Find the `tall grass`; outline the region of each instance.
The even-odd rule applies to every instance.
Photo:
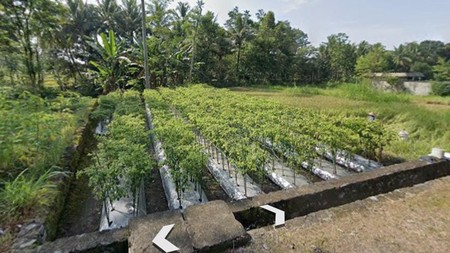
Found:
[[[333,89],[329,89],[327,93],[334,96],[347,98],[349,99],[363,101],[385,103],[391,103],[393,102],[406,103],[410,102],[410,95],[405,94],[384,92],[373,87],[368,83],[345,83],[347,84],[342,84]]]
[[[45,99],[27,92],[16,94],[6,91],[0,92],[0,180],[11,179],[15,178],[24,168],[30,168],[30,172],[34,173],[38,175],[53,165],[58,163],[66,148],[74,142],[74,135],[76,130],[87,118],[89,112],[91,99],[87,98],[70,96],[64,97],[64,93],[54,99]]]
[[[288,94],[299,96],[309,96],[320,95],[322,94],[322,90],[318,87],[312,86],[299,86],[295,87],[291,87],[283,89],[282,92]]]
[[[49,197],[57,192],[56,186],[51,180],[58,176],[63,176],[67,174],[57,171],[49,170],[39,176],[33,176],[27,175],[27,169],[19,174],[13,181],[2,183],[5,185],[0,190],[0,211],[1,219],[5,221],[9,221],[17,219],[23,216],[27,217],[34,212],[35,207],[40,206],[45,206],[51,204],[51,200],[53,199]]]

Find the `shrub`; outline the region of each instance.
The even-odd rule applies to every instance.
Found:
[[[119,101],[118,97],[114,94],[112,93],[110,94],[105,96],[101,96],[99,99],[99,104],[95,111],[91,114],[92,119],[101,121],[107,119],[112,116],[113,113]]]
[[[34,210],[37,206],[45,206],[50,204],[51,200],[48,196],[56,193],[57,191],[56,185],[51,181],[57,176],[64,176],[64,173],[51,170],[49,170],[37,177],[28,177],[26,174],[27,170],[23,170],[13,181],[4,183],[4,187],[0,191],[0,213],[3,219],[8,220],[17,218],[21,216],[26,216],[32,214]]]
[[[450,82],[433,82],[432,85],[432,93],[435,95],[442,96],[446,96],[450,95]]]
[[[400,92],[405,91],[405,88],[402,81],[397,77],[387,77],[385,80],[392,88],[395,91]]]
[[[282,91],[288,94],[302,96],[309,96],[320,95],[320,91],[318,87],[308,86],[300,86],[292,88],[287,88]]]

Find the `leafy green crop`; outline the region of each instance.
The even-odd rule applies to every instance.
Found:
[[[90,154],[93,160],[92,165],[78,173],[87,175],[89,179],[89,184],[94,190],[95,195],[99,200],[112,202],[122,197],[128,196],[132,196],[136,205],[137,190],[142,181],[147,175],[152,166],[153,161],[148,153],[150,141],[149,131],[146,130],[145,120],[143,112],[143,108],[138,92],[129,91],[124,93],[114,92],[100,98],[100,102],[97,111],[96,117],[100,119],[112,118],[112,122],[109,124],[106,136],[101,136],[97,137],[99,141],[98,150]]]

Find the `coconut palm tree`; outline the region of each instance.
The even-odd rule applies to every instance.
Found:
[[[244,44],[247,39],[251,36],[252,32],[250,24],[251,20],[250,19],[250,15],[248,11],[243,12],[245,13],[240,13],[238,7],[235,7],[233,11],[229,12],[228,14],[230,18],[226,21],[226,25],[227,31],[233,41],[237,52],[236,63],[236,71],[237,81],[239,85],[240,79],[240,67],[241,51]]]

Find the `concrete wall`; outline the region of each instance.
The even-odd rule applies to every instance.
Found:
[[[412,94],[417,95],[423,96],[430,95],[432,91],[432,86],[431,82],[417,81],[402,81],[400,84],[401,91],[403,90]],[[376,88],[386,91],[399,91],[398,88],[394,87],[387,82],[388,81],[380,80],[373,80],[372,83]]]
[[[246,228],[252,228],[269,225],[273,223],[273,215],[258,207],[268,204],[285,211],[286,219],[302,216],[317,211],[341,205],[372,196],[392,191],[399,188],[408,187],[434,179],[441,177],[450,175],[450,161],[443,161],[430,164],[424,161],[414,161],[395,165],[331,181],[317,183],[309,186],[274,192],[262,195],[249,199],[229,204],[236,217]]]
[[[423,96],[430,95],[432,91],[432,85],[430,82],[412,81],[407,81],[409,82],[404,82],[403,84],[407,90],[413,94]]]

